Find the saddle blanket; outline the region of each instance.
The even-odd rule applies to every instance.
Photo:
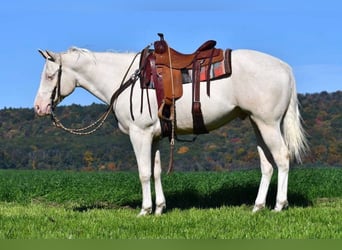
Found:
[[[210,80],[215,80],[226,77],[227,76],[231,73],[227,71],[223,60],[222,62],[218,62],[211,65],[210,70]],[[181,70],[182,74],[182,83],[184,84],[188,83],[192,83],[192,76],[193,74],[192,69],[183,69]],[[208,80],[207,77],[208,66],[203,66],[201,67],[200,76],[200,81],[206,81]]]
[[[232,72],[231,65],[231,50],[226,50],[226,52],[224,55],[224,60],[220,62],[213,63],[210,68],[210,79],[208,80],[216,80],[230,76]],[[185,84],[192,83],[192,78],[193,74],[192,69],[191,69],[183,68],[185,69],[181,69],[182,79],[182,84]],[[200,76],[200,81],[207,81],[207,75],[208,66],[203,66],[201,67]],[[150,78],[150,80],[146,85],[146,82],[142,88],[146,88],[155,89],[155,85],[152,78]]]

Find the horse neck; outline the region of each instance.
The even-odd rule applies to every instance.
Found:
[[[134,53],[124,53],[96,52],[98,53],[90,52],[87,54],[83,54],[84,59],[79,58],[79,63],[74,64],[74,71],[76,74],[77,85],[85,89],[104,102],[108,104],[113,94],[119,87],[135,55]],[[134,71],[138,68],[139,59],[137,58],[135,62],[127,76],[129,78]]]

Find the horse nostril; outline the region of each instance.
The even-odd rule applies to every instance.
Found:
[[[40,110],[40,109],[39,105],[35,105],[35,111],[37,114]]]
[[[52,109],[51,106],[51,104],[48,104],[46,110],[47,113],[50,114]]]

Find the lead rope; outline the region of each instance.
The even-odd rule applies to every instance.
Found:
[[[170,112],[171,110],[171,132],[170,147],[169,164],[167,174],[169,174],[173,171],[174,161],[174,156],[175,136],[175,127],[176,115],[176,111],[174,89],[174,81],[172,71],[172,62],[171,57],[170,48],[168,45],[168,51],[169,63],[170,67],[169,67],[171,78],[172,98],[172,106]]]
[[[114,105],[110,105],[105,113],[99,117],[96,121],[89,125],[83,128],[75,128],[77,129],[69,128],[65,127],[62,123],[57,117],[53,111],[51,113],[51,118],[53,122],[54,126],[55,126],[64,130],[65,131],[75,135],[88,135],[93,133],[99,129],[103,124],[107,118],[113,106]],[[91,129],[91,130],[84,132],[85,130],[89,130],[87,129]]]

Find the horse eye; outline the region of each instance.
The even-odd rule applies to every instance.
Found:
[[[51,74],[53,75],[46,75],[47,80],[49,80],[50,81],[54,79],[54,75],[56,74]]]

